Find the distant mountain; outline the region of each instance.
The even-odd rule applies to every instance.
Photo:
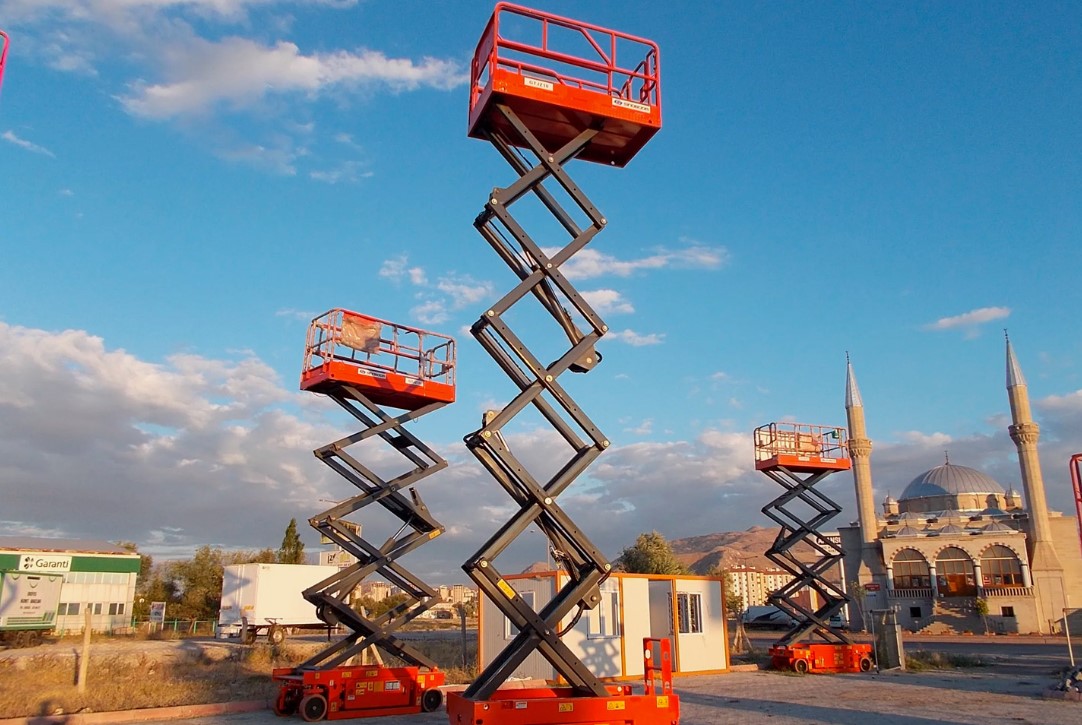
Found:
[[[778,530],[758,526],[754,526],[744,531],[721,532],[672,540],[670,544],[677,559],[696,574],[706,574],[717,567],[726,568],[743,565],[765,568],[774,566],[763,554],[773,544]]]
[[[779,529],[754,526],[744,531],[722,532],[672,540],[670,544],[677,559],[694,573],[704,575],[717,568],[725,569],[738,566],[749,566],[759,568],[777,568],[764,553],[772,546],[778,534]],[[793,551],[803,560],[814,560],[819,557],[807,547],[799,544]]]

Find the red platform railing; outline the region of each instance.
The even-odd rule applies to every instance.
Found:
[[[314,319],[309,327],[301,380],[302,389],[322,392],[337,382],[355,384],[367,389],[375,402],[413,409],[432,401],[450,402],[454,401],[456,360],[454,340],[447,336],[341,309],[333,309]]]
[[[500,1],[477,44],[471,67],[471,91],[469,113],[469,136],[483,139],[493,125],[500,126],[506,122],[492,111],[495,104],[506,103],[541,140],[551,146],[563,143],[585,128],[603,129],[593,148],[585,151],[580,158],[623,166],[661,126],[660,69],[658,46],[652,41],[621,32]]]

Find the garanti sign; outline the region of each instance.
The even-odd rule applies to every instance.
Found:
[[[65,573],[71,570],[71,555],[66,555],[26,553],[20,554],[18,571],[27,572]]]

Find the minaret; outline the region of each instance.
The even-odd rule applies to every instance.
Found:
[[[873,492],[870,459],[872,443],[867,434],[863,405],[852,365],[847,355],[847,366],[845,403],[849,432],[848,448],[852,462],[852,470],[855,487],[862,542],[864,546],[874,545],[877,539],[878,527]]]
[[[1045,492],[1038,454],[1039,425],[1032,420],[1027,386],[1008,336],[1006,342],[1006,382],[1012,417],[1009,433],[1017,448],[1021,477],[1030,523],[1027,539],[1033,583],[1037,589],[1040,623],[1062,619],[1065,603],[1063,569],[1054,547]]]

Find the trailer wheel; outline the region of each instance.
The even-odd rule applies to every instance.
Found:
[[[39,630],[36,630],[27,632],[27,647],[35,647],[41,644],[43,640],[43,633]]]
[[[328,705],[326,698],[321,694],[314,693],[306,696],[301,700],[299,708],[303,720],[307,722],[314,722],[322,720],[327,713]]]
[[[28,632],[24,630],[20,630],[13,633],[11,642],[12,641],[14,648],[25,648],[28,644]]]
[[[434,712],[443,704],[443,694],[441,690],[437,689],[430,689],[423,692],[421,698],[421,708],[423,712]]]
[[[249,627],[242,630],[241,637],[242,642],[249,645],[255,643],[257,636],[257,629],[254,627]]]
[[[273,625],[269,628],[267,636],[270,643],[274,645],[279,645],[283,643],[286,637],[285,629],[277,625]]]
[[[869,672],[872,668],[872,662],[870,658],[866,657],[862,657],[859,662],[859,667],[861,672]]]
[[[806,659],[798,659],[794,661],[793,666],[793,670],[799,674],[806,674],[809,669],[809,665]]]

